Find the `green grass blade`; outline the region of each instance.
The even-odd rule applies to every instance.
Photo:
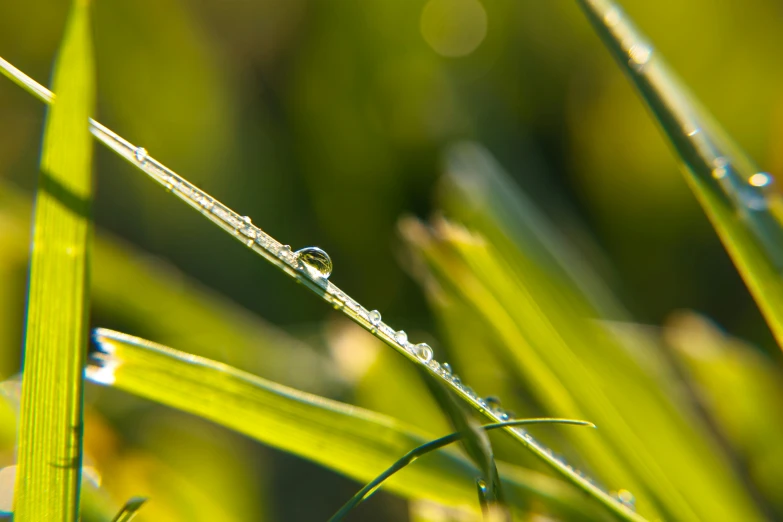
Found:
[[[144,497],[135,497],[128,500],[128,501],[114,518],[111,522],[130,522],[138,513],[142,506],[146,503],[148,499]]]
[[[625,14],[611,0],[578,0],[605,44],[637,88],[685,167],[686,180],[702,206],[763,314],[779,345],[783,348],[783,214],[783,197],[773,188],[772,176],[759,170],[748,157],[734,145],[708,113],[700,106],[669,69],[661,56],[635,27]]]
[[[266,444],[308,459],[363,482],[369,481],[401,455],[431,439],[391,418],[282,386],[237,370],[228,366],[119,333],[101,329],[96,331],[95,339],[102,351],[88,367],[87,378],[93,382],[111,386],[202,417],[244,434]],[[437,452],[407,470],[404,477],[390,479],[388,490],[409,498],[427,498],[446,505],[476,509],[474,480],[478,471],[468,460],[452,452]],[[593,520],[599,518],[594,508],[584,497],[558,481],[498,462],[508,503],[523,510],[533,499],[575,520]]]
[[[445,447],[464,438],[462,432],[456,432],[424,444],[410,451],[377,477],[368,483],[347,502],[335,515],[330,518],[328,522],[339,522],[352,510],[378,490],[387,479],[412,463],[417,459],[429,453]],[[595,427],[590,422],[567,419],[557,419],[546,418],[542,419],[526,419],[486,425],[478,427],[484,431],[488,431],[509,426],[517,426],[535,424],[566,424]],[[486,510],[490,501],[484,488],[480,488],[482,512]]]
[[[393,328],[371,312],[335,285],[323,274],[305,262],[287,245],[280,243],[261,229],[252,224],[249,217],[240,215],[150,156],[144,148],[136,146],[92,119],[89,127],[96,138],[199,212],[226,232],[305,287],[312,291],[421,369],[428,372],[487,419],[496,422],[505,421],[467,386],[451,378],[427,350],[420,350],[420,346],[409,342],[405,332]],[[619,517],[628,520],[643,520],[641,516],[634,513],[628,507],[569,465],[553,456],[551,451],[519,428],[506,428],[508,433],[534,455]],[[18,83],[27,87],[35,82],[25,75]],[[9,75],[24,74],[15,69],[4,71]],[[8,62],[0,62],[0,69]]]
[[[87,1],[76,1],[70,14],[54,72],[54,84],[60,96],[49,112],[46,124],[34,221],[20,418],[17,482],[15,492],[15,519],[21,522],[49,520],[76,520],[78,515],[81,458],[82,380],[87,323],[87,285],[92,143],[86,122],[94,103],[94,77]]]

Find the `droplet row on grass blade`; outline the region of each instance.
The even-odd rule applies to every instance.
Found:
[[[287,274],[320,296],[354,321],[413,362],[420,365],[443,382],[459,397],[494,423],[508,421],[511,417],[498,403],[482,398],[470,387],[464,384],[447,363],[442,364],[433,358],[432,349],[424,343],[412,344],[403,330],[396,330],[381,320],[378,310],[369,311],[330,281],[331,266],[328,274],[315,270],[287,245],[280,243],[258,227],[254,226],[249,218],[234,211],[149,155],[146,149],[131,143],[91,118],[89,122],[92,134],[99,140],[217,225]],[[527,431],[518,427],[509,427],[505,430],[523,444],[533,453],[622,519],[640,521],[646,520],[601,487],[592,480],[555,455],[553,451],[535,440]],[[0,58],[0,70],[44,102],[51,103],[55,95]],[[307,247],[299,252],[317,250],[328,256],[324,251],[315,247]],[[110,378],[111,371],[104,376]]]

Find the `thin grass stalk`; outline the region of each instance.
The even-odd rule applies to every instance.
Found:
[[[144,148],[133,144],[94,120],[90,119],[90,130],[96,138],[196,210],[289,276],[319,296],[363,328],[429,373],[490,421],[497,423],[508,420],[508,416],[501,408],[495,408],[433,358],[431,348],[427,345],[410,343],[405,332],[396,330],[382,321],[380,313],[364,307],[327,279],[331,272],[331,261],[325,252],[315,247],[308,247],[294,252],[289,245],[282,244],[251,223],[250,218],[237,213],[150,156]],[[644,521],[644,517],[636,513],[583,474],[562,460],[523,429],[511,426],[503,428],[533,454],[623,520]],[[20,86],[46,103],[50,103],[56,96],[0,57],[0,70]]]

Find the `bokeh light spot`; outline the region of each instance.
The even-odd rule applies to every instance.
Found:
[[[430,0],[423,9],[420,24],[422,36],[435,52],[441,55],[449,57],[458,57],[467,55],[474,51],[485,38],[487,29],[487,14],[481,3],[477,0]]]

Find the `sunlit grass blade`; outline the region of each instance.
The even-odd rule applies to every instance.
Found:
[[[285,387],[237,370],[228,366],[119,333],[97,329],[94,337],[101,350],[87,368],[87,378],[94,382],[115,387],[178,409],[198,415],[269,445],[313,461],[360,481],[369,481],[401,455],[432,439],[388,417]],[[465,458],[448,451],[436,453],[407,470],[404,479],[393,478],[388,485],[389,490],[409,498],[428,498],[446,505],[476,508],[474,481],[477,469]],[[585,498],[558,481],[508,465],[499,463],[504,488],[509,504],[524,509],[533,497],[552,510],[576,519],[595,519],[596,511]]]
[[[605,44],[637,88],[685,167],[686,179],[713,225],[769,325],[779,345],[783,349],[783,200],[770,175],[760,171],[746,155],[730,142],[721,128],[697,102],[669,69],[661,56],[636,28],[619,7],[609,0],[578,0]]]
[[[120,511],[111,522],[130,522],[138,513],[142,506],[146,503],[148,499],[144,497],[134,497],[127,501],[126,503]]]
[[[143,147],[136,146],[90,118],[90,130],[96,138],[222,229],[293,279],[319,296],[419,368],[430,373],[433,378],[438,379],[458,397],[489,420],[496,422],[504,420],[467,386],[448,377],[428,346],[409,342],[406,332],[394,328],[382,321],[379,311],[367,309],[329,280],[332,266],[328,255],[320,249],[311,247],[295,252],[287,245],[280,243],[260,228],[253,225],[249,217],[240,215],[149,155]],[[508,427],[508,433],[534,455],[622,519],[637,520],[643,519],[606,491],[562,460],[553,457],[552,452],[521,429]],[[32,90],[33,80],[25,76],[23,81],[17,77],[18,83],[37,95],[40,89]],[[7,75],[23,75],[22,71],[8,69],[7,62],[0,62],[0,68],[4,68]],[[317,256],[301,256],[304,251],[319,251]],[[320,258],[316,264],[306,261],[315,257]],[[328,265],[328,272],[320,271]]]
[[[424,255],[436,280],[453,302],[464,303],[498,341],[490,343],[506,363],[505,368],[528,388],[546,415],[590,418],[602,427],[596,437],[586,437],[577,431],[566,433],[595,472],[611,489],[630,489],[636,496],[639,511],[651,517],[650,508],[662,511],[667,519],[716,519],[722,516],[757,520],[760,516],[732,466],[692,406],[671,390],[659,366],[667,363],[647,352],[646,346],[625,343],[595,319],[625,317],[625,313],[602,283],[583,280],[594,276],[583,265],[577,277],[572,265],[580,256],[564,245],[553,243],[558,235],[535,233],[542,230],[541,215],[527,198],[516,198],[498,165],[480,147],[464,145],[450,152],[447,163],[447,187],[442,193],[449,216],[455,215],[468,229],[443,220],[426,229],[415,223],[403,229],[413,245]],[[697,501],[707,497],[733,498],[722,507]],[[461,324],[451,324],[454,339],[459,335]],[[598,287],[599,297],[590,294]]]
[[[429,453],[437,450],[462,439],[463,433],[456,432],[429,442],[410,451],[377,477],[368,483],[347,502],[334,516],[330,518],[329,522],[340,522],[352,510],[378,490],[387,479],[419,458]],[[595,427],[592,423],[579,420],[542,418],[544,419],[523,419],[481,426],[478,428],[487,431],[510,426],[538,424],[565,424]],[[482,488],[482,511],[484,511],[484,503],[490,503],[486,494]]]
[[[18,470],[15,494],[15,521],[76,520],[78,515],[81,457],[82,380],[87,324],[87,308],[89,217],[92,185],[91,170],[92,141],[87,126],[87,118],[94,108],[93,61],[91,48],[88,5],[86,1],[76,1],[70,14],[54,72],[54,84],[61,96],[50,110],[47,118],[35,212],[29,287],[18,449]]]

